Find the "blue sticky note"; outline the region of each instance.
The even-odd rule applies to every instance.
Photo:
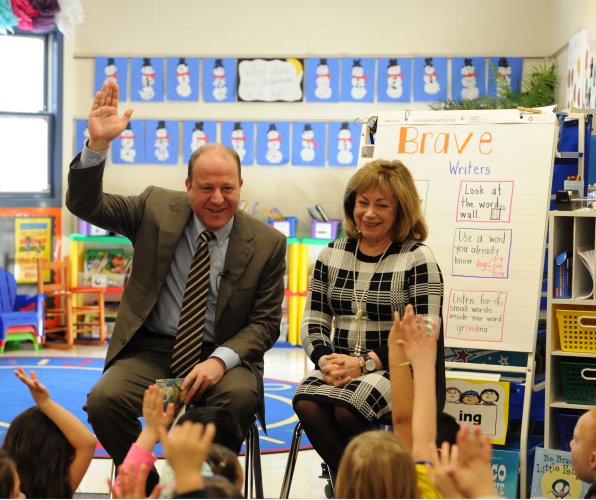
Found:
[[[489,57],[490,61],[497,67],[498,74],[504,78],[509,88],[513,90],[517,90],[519,85],[520,89],[523,70],[523,57]],[[498,92],[496,80],[496,76],[489,63],[488,80],[488,95],[491,97],[498,97]]]
[[[203,100],[206,102],[236,102],[236,58],[203,58]]]
[[[216,121],[186,120],[183,124],[183,155],[184,163],[187,164],[192,153],[199,148],[209,143],[217,142],[216,129]]]
[[[329,137],[328,160],[329,166],[352,167],[357,166],[359,149],[358,144],[360,132],[356,126],[351,122],[329,122]]]
[[[193,57],[169,57],[167,60],[167,101],[199,101],[199,71],[200,59]]]
[[[340,89],[339,85],[340,79],[340,58],[308,58],[306,62],[306,81],[305,79],[306,89],[305,96],[307,102],[340,102]]]
[[[257,163],[260,165],[284,165],[288,163],[290,159],[290,122],[257,122]]]
[[[221,121],[221,143],[226,146],[235,149],[239,155],[242,166],[249,166],[254,164],[254,143],[255,139],[254,132],[255,126],[254,122],[248,121],[242,121],[238,122],[232,121]]]
[[[98,91],[100,91],[104,82],[106,83],[111,80],[119,85],[120,101],[127,101],[128,57],[95,57],[95,81],[94,94]]]
[[[164,58],[152,57],[133,57],[131,60],[131,94],[130,101],[153,102],[162,102],[164,99]]]
[[[411,102],[412,58],[378,58],[378,79],[377,102]]]
[[[163,164],[178,164],[178,156],[179,142],[178,137],[179,121],[175,120],[146,120],[146,163]]]
[[[342,79],[341,102],[374,102],[375,78],[375,58],[360,58],[344,57],[342,60]]]
[[[130,120],[125,130],[121,133],[119,137],[112,141],[112,164],[141,164],[145,163],[145,124],[144,120]]]
[[[447,57],[415,57],[414,61],[413,80],[414,102],[434,102],[447,100]]]
[[[451,58],[452,80],[452,100],[471,100],[486,95],[486,58],[483,56],[475,56],[471,57],[455,57]]]
[[[292,136],[292,165],[301,166],[310,166],[321,167],[325,166],[326,136],[326,123],[320,122],[293,122],[292,127],[293,131]]]
[[[75,147],[75,155],[82,151],[86,143],[89,138],[88,123],[87,119],[77,119],[76,122]]]

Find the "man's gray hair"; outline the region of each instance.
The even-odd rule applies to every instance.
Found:
[[[232,157],[238,168],[238,179],[241,180],[241,164],[239,155],[234,149],[218,143],[209,143],[199,148],[192,153],[189,159],[187,175],[188,180],[192,185],[192,172],[193,166],[200,157],[202,155],[211,151],[225,153]]]

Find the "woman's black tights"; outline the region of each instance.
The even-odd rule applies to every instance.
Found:
[[[356,417],[348,410],[340,406],[306,400],[300,400],[295,403],[294,408],[312,445],[326,463],[332,469],[333,473],[337,473],[344,450],[351,439],[360,433],[377,428],[372,423],[364,423]]]

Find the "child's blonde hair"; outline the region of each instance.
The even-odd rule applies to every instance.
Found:
[[[417,476],[414,463],[411,455],[400,440],[390,432],[376,430],[363,433],[354,438],[345,449],[340,465],[337,478],[336,493],[336,498],[418,498]]]

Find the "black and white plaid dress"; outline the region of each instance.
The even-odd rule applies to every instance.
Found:
[[[440,325],[443,291],[442,274],[430,248],[423,244],[413,241],[404,241],[390,246],[371,279],[375,266],[381,256],[369,257],[358,251],[356,266],[356,291],[359,303],[363,298],[366,319],[360,320],[363,332],[362,353],[374,351],[386,368],[388,363],[388,350],[387,341],[393,321],[393,312],[397,310],[402,316],[407,304],[412,304],[417,315],[422,314],[429,333],[433,323]],[[319,359],[334,352],[348,355],[353,352],[357,342],[358,333],[355,315],[358,309],[354,294],[354,256],[356,248],[356,240],[344,238],[331,243],[320,253],[313,272],[301,327],[301,340],[306,353],[318,368]],[[323,382],[323,372],[317,368],[306,375],[295,392],[294,400],[313,400],[345,407],[362,420],[372,421],[391,411],[391,396],[389,372],[385,369],[363,375],[343,386],[335,387]],[[331,340],[332,323],[335,327],[333,344]]]

